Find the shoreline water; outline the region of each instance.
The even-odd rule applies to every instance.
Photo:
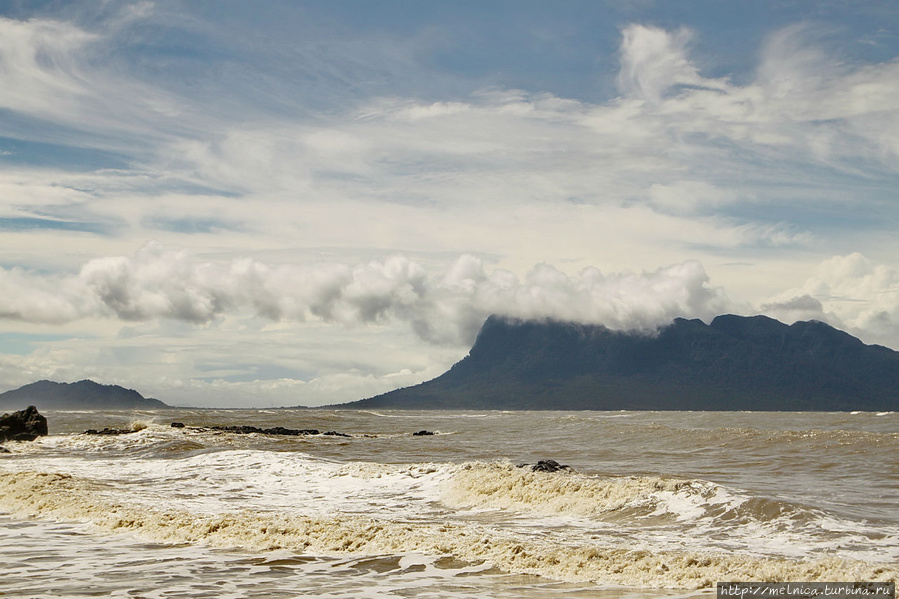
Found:
[[[399,592],[425,571],[434,596],[470,596],[452,586],[461,581],[494,597],[511,578],[521,597],[537,588],[570,596],[645,596],[706,592],[715,582],[762,575],[771,579],[820,580],[849,575],[874,580],[895,580],[899,552],[899,509],[894,505],[899,476],[893,459],[899,447],[896,414],[817,414],[582,412],[356,412],[314,410],[162,410],[150,412],[49,412],[51,435],[32,444],[15,444],[14,453],[0,459],[0,511],[18,515],[2,517],[1,529],[50,527],[86,526],[83,545],[106,539],[137,546],[161,542],[158,552],[198,551],[207,557],[235,551],[246,559],[270,559],[273,552],[304,564],[278,567],[284,581],[265,580],[273,596],[298,596],[277,585],[311,568],[305,560],[378,563],[381,597]],[[337,430],[351,437],[277,437],[170,428],[171,420],[194,426],[244,424]],[[532,473],[514,464],[548,457],[573,466],[574,473]],[[131,434],[101,438],[79,434],[88,428],[119,427],[137,422],[146,428]],[[334,579],[303,593],[324,596],[358,578],[334,573]],[[173,586],[158,580],[147,596],[174,596]],[[436,431],[433,437],[412,437],[421,428]]]

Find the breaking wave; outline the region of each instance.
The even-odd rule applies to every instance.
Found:
[[[577,516],[596,516],[627,508],[630,516],[640,512],[646,516],[657,509],[661,493],[678,494],[687,497],[707,498],[716,492],[715,485],[701,481],[693,481],[647,477],[588,477],[574,473],[563,471],[551,476],[507,463],[468,463],[461,466],[447,487],[446,502],[456,508],[508,509],[546,514],[563,514]]]
[[[244,510],[208,513],[129,502],[116,486],[79,476],[42,472],[0,472],[0,505],[13,513],[91,523],[103,530],[131,532],[149,540],[170,543],[191,543],[265,551],[279,549],[324,556],[422,553],[437,556],[450,556],[469,563],[488,563],[507,572],[535,574],[558,580],[590,581],[635,587],[702,588],[721,580],[819,581],[842,580],[896,581],[897,567],[825,556],[808,560],[698,551],[633,549],[587,541],[566,543],[468,521],[417,521],[341,514],[303,515],[283,510]],[[631,479],[609,482],[573,475],[559,477],[519,471],[510,465],[477,464],[458,466],[445,487],[444,501],[456,506],[548,512],[594,517],[637,505],[648,517],[660,508],[667,494],[703,497],[716,489],[708,483],[659,479]],[[377,476],[380,470],[391,471],[387,464],[371,468],[356,466],[360,476]],[[496,476],[495,488],[477,489],[488,473]],[[426,468],[416,471],[417,476],[432,475]]]
[[[461,466],[445,487],[444,501],[456,510],[485,510],[527,515],[531,520],[536,516],[554,517],[556,525],[568,518],[578,528],[589,527],[592,535],[620,536],[625,531],[630,543],[639,545],[737,550],[750,555],[796,557],[812,555],[825,556],[847,546],[855,547],[857,556],[874,561],[899,562],[899,528],[890,523],[858,522],[840,519],[819,509],[779,499],[756,496],[707,481],[657,477],[617,476],[589,476],[573,472],[561,472],[550,475],[501,463],[469,463]]]

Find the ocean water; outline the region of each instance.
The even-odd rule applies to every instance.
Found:
[[[51,434],[32,443],[6,443],[11,453],[0,455],[0,596],[19,597],[602,597],[710,597],[717,581],[897,581],[899,574],[899,416],[895,413],[440,412],[287,410],[175,410],[144,412],[47,412]],[[245,425],[335,431],[349,435],[274,436],[203,430],[212,425]],[[519,466],[550,458],[570,466],[569,472],[545,473]],[[81,432],[106,427],[135,429],[124,436],[93,436]],[[436,435],[412,436],[422,428]]]

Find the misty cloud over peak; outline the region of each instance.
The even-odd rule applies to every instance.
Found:
[[[464,254],[448,265],[442,273],[430,274],[422,264],[401,255],[354,265],[340,263],[268,264],[249,258],[220,261],[201,260],[187,251],[150,243],[131,257],[122,256],[94,258],[83,265],[77,274],[52,276],[18,269],[0,270],[4,291],[0,299],[0,314],[7,319],[38,323],[63,323],[85,318],[108,318],[126,321],[169,319],[200,325],[210,324],[223,315],[249,315],[270,320],[317,321],[351,326],[392,321],[407,321],[422,339],[437,344],[469,344],[489,313],[525,319],[551,319],[603,324],[617,330],[652,330],[678,316],[708,318],[735,308],[720,288],[709,287],[709,278],[701,264],[692,260],[648,272],[605,274],[591,266],[572,276],[549,264],[536,264],[521,278],[507,270],[486,268],[480,259]]]

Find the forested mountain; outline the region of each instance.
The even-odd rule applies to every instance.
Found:
[[[708,325],[699,320],[677,319],[654,335],[613,331],[602,326],[546,321],[520,321],[491,316],[484,324],[469,354],[443,375],[424,383],[344,405],[348,408],[630,410],[767,410],[812,411],[899,410],[899,352],[880,346],[866,344],[846,333],[818,321],[798,322],[789,326],[765,316],[746,317],[726,315],[717,317]]]

